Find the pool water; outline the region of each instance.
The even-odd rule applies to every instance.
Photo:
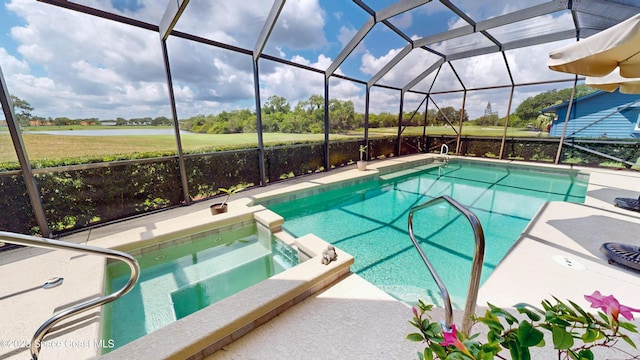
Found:
[[[542,204],[549,201],[584,202],[589,175],[573,172],[558,172],[514,165],[484,165],[474,162],[456,161],[444,166],[426,166],[381,176],[376,180],[289,201],[271,204],[266,207],[286,218],[282,228],[297,237],[313,233],[354,256],[353,271],[398,299],[411,304],[420,299],[442,305],[439,290],[410,240],[407,227],[408,215],[411,208],[441,195],[448,195],[473,211],[482,223],[486,241],[485,257],[481,281],[484,282],[520,235]],[[465,217],[447,203],[441,203],[414,213],[414,234],[450,292],[454,308],[464,308],[474,248],[474,237],[471,227]]]
[[[171,241],[169,246],[160,246],[161,249],[147,252],[140,256],[136,256],[141,268],[140,279],[134,288],[125,296],[104,306],[103,339],[112,339],[115,345],[114,349],[152,332],[164,326],[294,266],[298,263],[297,252],[269,234],[259,234],[256,223],[226,232],[211,232],[193,235]],[[106,293],[121,288],[129,277],[129,267],[119,262],[107,265]]]

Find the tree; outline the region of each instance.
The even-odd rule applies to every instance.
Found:
[[[288,113],[291,109],[290,105],[285,98],[275,95],[271,95],[267,100],[263,106],[263,110],[265,114],[279,113]]]
[[[495,126],[500,124],[500,120],[497,113],[492,111],[491,103],[489,101],[485,110],[484,115],[479,118],[475,120],[475,124],[479,125],[490,126]]]
[[[456,110],[452,107],[448,106],[450,107],[441,108],[436,115],[436,120],[435,118],[437,124],[448,124],[449,121],[453,125],[457,124],[459,120],[460,121],[462,113],[462,121],[464,122],[468,121],[469,118],[466,110]]]
[[[151,122],[151,125],[156,126],[169,126],[173,124],[172,120],[171,120],[166,117],[162,116],[154,118]]]
[[[338,99],[331,99],[329,102],[329,112],[330,126],[332,130],[342,131],[354,129],[356,127],[354,114],[355,112],[353,102],[349,101],[342,101]]]
[[[58,117],[53,120],[53,124],[57,126],[59,126],[72,125],[72,121],[70,118],[66,117]]]
[[[494,114],[492,110],[491,104],[492,103],[488,102],[487,107],[486,106],[484,116],[490,116]]]
[[[13,104],[13,109],[15,113],[18,122],[20,126],[28,126],[32,116],[30,112],[34,110],[32,106],[25,100],[21,99],[14,95],[10,95],[11,100]],[[20,111],[16,111],[18,108]]]
[[[523,123],[532,123],[536,121],[542,109],[561,103],[568,101],[571,97],[572,87],[560,90],[553,90],[547,91],[526,99],[516,108],[515,114],[520,118]],[[576,98],[586,95],[595,91],[594,89],[584,85],[578,85],[576,88]]]

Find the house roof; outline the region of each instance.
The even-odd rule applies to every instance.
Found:
[[[565,101],[565,102],[548,107],[541,110],[540,109],[540,113],[551,113],[555,112],[559,109],[561,108],[568,107],[569,101]],[[574,99],[574,104],[581,101],[587,100],[591,98],[599,96],[608,93],[604,91],[597,91]]]

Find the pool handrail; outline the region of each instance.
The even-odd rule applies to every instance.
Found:
[[[414,245],[438,286],[443,297],[445,309],[445,319],[446,331],[449,331],[453,322],[453,313],[449,293],[445,286],[415,238],[413,228],[413,218],[414,212],[424,209],[445,200],[465,216],[471,225],[474,233],[475,247],[468,292],[463,321],[462,332],[469,336],[472,324],[471,317],[474,314],[475,310],[484,257],[485,241],[484,233],[480,222],[476,215],[464,206],[449,196],[443,195],[416,206],[410,210],[408,220],[408,227],[409,235]]]
[[[128,293],[135,285],[139,277],[140,271],[139,265],[137,261],[134,257],[127,253],[120,251],[88,245],[72,243],[63,241],[15,233],[0,231],[0,242],[57,250],[63,250],[74,251],[86,254],[97,255],[123,261],[130,267],[131,272],[130,277],[126,284],[119,290],[108,295],[102,296],[71,307],[55,314],[41,325],[36,331],[33,336],[30,345],[30,349],[32,360],[37,360],[38,358],[42,342],[45,336],[51,329],[57,323],[81,312],[89,310],[113,301]]]

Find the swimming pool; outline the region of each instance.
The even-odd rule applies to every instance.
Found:
[[[254,222],[242,226],[224,227],[171,240],[155,246],[158,250],[149,251],[142,249],[133,251],[141,267],[140,279],[129,294],[104,306],[103,338],[112,340],[117,348],[236,293],[298,264],[297,252],[272,236],[268,230],[260,229]],[[128,279],[128,270],[119,263],[107,265],[106,293],[118,288]]]
[[[484,282],[522,232],[542,204],[549,201],[583,202],[586,194],[588,175],[575,171],[556,171],[548,168],[483,163],[455,160],[445,166],[426,165],[407,170],[381,175],[374,180],[287,201],[272,201],[266,207],[284,217],[283,229],[297,237],[311,232],[354,256],[355,260],[353,271],[400,300],[413,304],[418,298],[442,305],[439,291],[412,244],[407,232],[407,217],[411,208],[438,196],[448,195],[467,207],[478,216],[484,229],[486,241],[485,259],[481,281]],[[445,203],[414,213],[414,231],[424,250],[448,288],[455,308],[463,308],[465,303],[474,244],[472,231],[466,219]]]

